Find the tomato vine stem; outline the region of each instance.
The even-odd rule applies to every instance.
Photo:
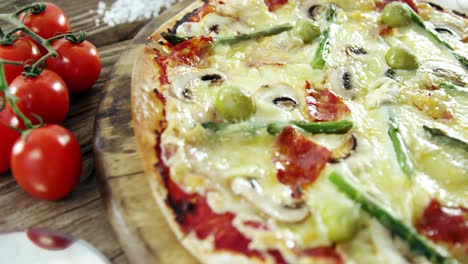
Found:
[[[12,61],[0,59],[0,91],[4,92],[5,98],[1,105],[0,110],[0,111],[4,109],[6,105],[6,101],[8,100],[10,104],[11,108],[16,115],[21,118],[25,125],[28,129],[31,129],[35,127],[32,123],[30,119],[25,116],[18,107],[16,103],[17,98],[9,91],[8,86],[4,72],[4,65],[7,64],[18,65],[22,65],[23,63],[22,62]]]
[[[14,41],[18,38],[25,36],[29,36],[33,40],[47,50],[47,54],[45,54],[38,60],[32,63],[11,61],[0,59],[0,89],[4,94],[5,98],[0,103],[0,111],[3,110],[8,102],[13,112],[24,122],[26,129],[22,132],[23,136],[27,135],[31,130],[43,126],[44,123],[41,117],[33,114],[34,117],[39,121],[39,125],[34,125],[31,120],[23,114],[16,103],[18,99],[9,91],[5,75],[4,64],[25,65],[22,75],[29,78],[36,78],[45,68],[47,59],[51,57],[57,57],[58,55],[57,51],[52,47],[52,43],[57,40],[64,38],[69,41],[78,44],[86,40],[86,32],[82,31],[75,33],[71,33],[63,34],[46,39],[43,38],[37,34],[25,25],[20,17],[24,13],[26,17],[29,14],[38,14],[42,12],[46,9],[47,5],[43,3],[35,3],[21,8],[11,13],[0,14],[0,21],[4,21],[15,27],[6,34],[0,29],[0,45],[14,45]]]
[[[82,42],[86,39],[86,33],[82,31],[75,34],[71,33],[59,35],[48,39],[44,39],[26,26],[24,24],[19,18],[21,13],[30,13],[37,14],[43,12],[47,6],[42,3],[36,3],[24,7],[12,13],[4,14],[0,14],[0,20],[4,21],[16,27],[1,38],[0,44],[7,45],[12,45],[15,39],[24,35],[26,35],[38,43],[47,50],[47,53],[37,61],[29,67],[25,67],[24,76],[31,77],[35,77],[43,71],[46,60],[51,57],[57,57],[58,54],[51,44],[56,40],[64,38],[74,43],[78,44]],[[22,34],[18,36],[17,32],[21,32]]]

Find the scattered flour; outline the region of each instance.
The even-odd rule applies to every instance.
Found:
[[[96,20],[96,24],[99,25],[101,21],[102,21],[110,26],[113,26],[125,23],[148,19],[159,14],[162,8],[168,8],[179,0],[117,0],[112,3],[110,7],[107,6],[105,2],[101,1],[98,3],[97,10],[98,15],[102,18]]]

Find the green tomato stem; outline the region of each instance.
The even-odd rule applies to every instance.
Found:
[[[363,210],[373,217],[392,232],[406,242],[411,250],[416,254],[424,255],[430,261],[437,264],[454,264],[458,262],[445,251],[433,244],[424,237],[418,234],[416,230],[396,217],[388,210],[382,206],[374,199],[360,190],[338,173],[333,171],[329,176],[329,179],[339,190],[347,195],[351,199],[359,204]]]
[[[78,41],[84,41],[86,34],[81,32],[76,35],[72,34],[66,34],[55,37],[48,40],[43,38],[24,25],[24,23],[19,18],[20,13],[30,13],[37,14],[43,12],[47,6],[43,3],[37,3],[23,7],[12,13],[6,14],[0,14],[0,20],[4,21],[14,26],[14,29],[4,36],[2,31],[0,42],[2,44],[13,44],[14,40],[19,37],[14,34],[20,31],[27,35],[45,48],[48,53],[46,54],[33,64],[25,66],[25,72],[23,72],[23,76],[33,77],[37,76],[43,71],[46,59],[50,57],[57,57],[58,55],[54,48],[52,47],[51,42],[61,38],[66,38],[73,42]],[[0,90],[4,92],[6,100],[8,100],[13,111],[24,123],[26,127],[26,131],[39,127],[43,125],[41,117],[35,117],[40,121],[38,125],[33,125],[31,120],[28,118],[21,112],[16,103],[17,99],[9,90],[5,75],[3,64],[15,64],[22,65],[24,62],[16,62],[0,60]],[[6,103],[4,100],[0,108],[3,109]],[[28,133],[26,132],[22,134],[24,135]]]
[[[25,12],[30,12],[36,14],[38,14],[44,11],[47,6],[43,3],[33,3],[35,4],[28,5],[23,7],[19,9],[10,15],[17,17],[22,13]]]
[[[21,13],[30,11],[35,14],[43,12],[46,7],[46,4],[34,4],[24,7],[13,13],[7,14],[0,14],[0,20],[2,20],[9,23],[15,27],[14,29],[4,36],[3,40],[9,42],[13,43],[14,34],[20,31],[30,37],[46,49],[48,53],[43,56],[24,72],[23,75],[30,77],[36,76],[40,74],[44,68],[43,66],[48,58],[53,57],[57,57],[58,55],[56,51],[52,46],[52,42],[64,38],[74,43],[78,44],[82,42],[86,39],[86,33],[82,31],[75,34],[72,33],[59,35],[49,39],[45,39],[41,37],[33,31],[24,25],[23,21],[20,21],[18,17]]]
[[[58,55],[56,51],[52,48],[51,43],[41,37],[34,32],[23,24],[18,18],[16,12],[12,14],[0,14],[0,19],[9,23],[16,27],[4,37],[8,39],[11,38],[13,34],[19,31],[23,32],[45,48],[49,52],[36,62],[30,68],[25,74],[27,76],[37,76],[43,70],[41,66],[47,58],[52,56],[57,57]]]
[[[4,71],[4,64],[7,64],[22,65],[22,63],[14,62],[15,61],[0,60],[0,90],[4,93],[6,100],[8,100],[13,111],[17,116],[21,118],[25,125],[28,129],[34,128],[34,127],[30,119],[25,116],[18,107],[16,103],[17,99],[9,90]],[[2,106],[2,111],[6,104],[6,103],[5,101]]]

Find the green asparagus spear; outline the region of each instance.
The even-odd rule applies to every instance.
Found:
[[[411,17],[414,23],[415,23],[422,28],[435,40],[450,50],[454,57],[467,69],[468,69],[468,59],[466,58],[462,55],[458,53],[451,47],[449,43],[448,43],[439,36],[437,32],[430,28],[426,26],[426,25],[421,17],[412,9],[408,6],[407,8],[408,8],[411,14]]]
[[[436,128],[429,127],[425,125],[423,127],[424,130],[428,131],[431,135],[433,137],[439,138],[445,142],[452,145],[460,148],[466,151],[468,151],[468,143],[461,139],[456,138],[448,135],[448,133],[440,129]]]
[[[230,37],[223,37],[217,38],[216,37],[215,42],[221,44],[234,44],[238,42],[247,40],[252,39],[274,35],[290,30],[294,27],[290,24],[284,24],[282,25],[276,26],[274,27],[248,34],[241,34],[236,36]]]
[[[230,37],[221,37],[215,38],[215,42],[221,44],[234,44],[238,42],[247,40],[252,39],[269,36],[281,33],[285,31],[292,30],[293,26],[289,24],[285,24],[276,26],[248,34],[241,34],[236,36]],[[167,32],[163,32],[161,35],[165,40],[174,45],[179,44],[194,37],[186,37]]]
[[[328,28],[323,34],[318,48],[315,52],[313,60],[311,64],[312,68],[315,69],[323,69],[326,63],[324,58],[329,51],[330,39],[329,34],[330,36],[330,31]]]
[[[267,130],[269,134],[275,135],[280,133],[284,128],[286,126],[290,124],[298,127],[308,132],[315,134],[321,134],[319,133],[328,134],[342,134],[347,132],[353,127],[353,123],[349,121],[325,122],[314,122],[296,121],[292,121],[288,123],[275,123],[267,125]]]
[[[179,44],[188,40],[192,38],[193,37],[185,37],[179,36],[175,34],[167,32],[162,32],[161,35],[166,41],[173,45]]]
[[[324,134],[342,134],[347,132],[353,127],[353,123],[349,121],[325,122],[316,122],[294,121],[288,122],[279,122],[273,123],[266,125],[254,125],[247,127],[243,126],[239,131],[243,131],[250,130],[248,131],[263,129],[267,129],[268,133],[272,135],[276,135],[280,133],[286,126],[291,125],[298,127],[308,132],[315,134],[323,133]],[[214,131],[220,131],[226,129],[228,126],[236,124],[223,123],[207,122],[202,124],[202,127]]]
[[[335,21],[336,20],[337,8],[336,4],[332,3],[329,8],[328,11],[327,16],[327,20],[330,24],[326,30],[324,31],[318,48],[315,52],[313,60],[311,64],[312,68],[317,69],[323,69],[325,65],[325,58],[329,52],[330,46],[330,31],[331,26]]]
[[[402,171],[409,177],[413,177],[415,173],[415,169],[410,156],[409,151],[406,146],[404,141],[399,131],[398,125],[392,116],[390,119],[388,133],[390,137],[393,144],[399,165]]]
[[[458,262],[450,256],[447,252],[436,246],[422,236],[418,234],[416,230],[399,219],[392,215],[393,214],[380,205],[371,197],[356,188],[353,184],[349,182],[337,172],[332,172],[329,176],[329,180],[341,191],[354,201],[360,204],[362,209],[377,220],[384,226],[407,243],[409,247],[415,254],[419,254],[425,256],[430,261],[436,264],[454,264]]]
[[[206,122],[201,124],[203,128],[211,130],[216,132],[217,131],[221,130],[229,126],[229,124],[227,123],[222,123],[210,122]]]
[[[445,81],[439,86],[444,89],[449,93],[460,94],[464,95],[468,95],[468,88],[463,87],[456,85],[451,82],[447,81]]]

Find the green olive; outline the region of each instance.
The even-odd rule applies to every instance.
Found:
[[[411,70],[415,70],[419,67],[419,63],[417,57],[408,50],[408,49],[400,47],[392,47],[387,51],[385,56],[387,64],[393,69]]]
[[[321,35],[321,32],[319,26],[315,23],[311,21],[307,20],[299,20],[296,24],[295,28],[294,29],[295,34],[300,37],[303,41],[305,43],[309,43],[311,42]]]
[[[242,89],[237,87],[227,86],[220,89],[217,94],[215,105],[216,110],[226,121],[231,122],[236,122],[245,120],[254,115],[256,111],[256,107],[255,103],[251,97]]]
[[[400,27],[405,26],[411,23],[412,19],[410,11],[407,6],[401,3],[397,2],[392,2],[388,4],[387,4],[384,9],[382,13],[381,19],[383,23],[391,27]]]
[[[352,207],[345,207],[345,204],[334,203],[333,206],[321,208],[323,209],[320,212],[321,217],[323,223],[327,229],[329,239],[334,242],[344,242],[349,240],[353,238],[359,227],[360,221],[359,213]]]

